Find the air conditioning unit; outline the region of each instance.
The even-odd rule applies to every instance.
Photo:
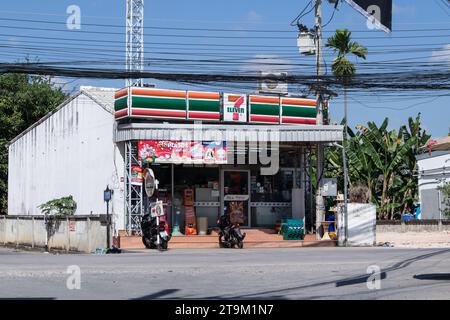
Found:
[[[288,84],[286,79],[287,75],[287,72],[261,72],[261,76],[262,78],[259,83],[258,88],[259,93],[267,93],[288,94]]]

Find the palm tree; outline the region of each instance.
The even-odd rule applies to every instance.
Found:
[[[325,46],[333,49],[337,56],[333,61],[332,66],[332,71],[334,76],[343,83],[344,89],[344,117],[345,121],[344,126],[345,126],[344,135],[345,137],[347,133],[347,87],[356,73],[355,65],[347,59],[347,54],[352,54],[359,58],[365,59],[368,52],[367,48],[363,47],[358,43],[351,40],[351,32],[346,29],[337,29],[334,35],[329,38]]]
[[[344,120],[345,118],[344,127],[344,138],[347,133],[347,87],[356,73],[355,65],[345,57],[349,54],[352,54],[359,58],[365,59],[368,52],[367,48],[363,47],[358,43],[351,40],[351,32],[346,29],[337,29],[334,35],[329,38],[325,46],[333,49],[337,56],[333,61],[332,66],[332,71],[334,76],[343,83],[344,89]]]
[[[344,191],[345,215],[347,215],[347,183],[348,179],[347,174],[347,163],[345,151],[347,141],[347,87],[356,72],[355,65],[346,58],[349,53],[361,58],[365,59],[368,49],[351,40],[351,32],[346,29],[337,29],[334,35],[329,38],[325,46],[334,49],[335,54],[337,51],[337,57],[333,60],[332,69],[333,74],[343,83],[344,89],[344,131],[343,140],[344,140],[342,152],[344,171]],[[345,233],[347,234],[347,224],[345,228],[346,229]]]

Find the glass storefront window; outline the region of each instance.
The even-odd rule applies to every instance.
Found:
[[[276,175],[272,176],[259,175],[259,169],[257,169],[252,172],[251,183],[251,198],[252,202],[291,202],[291,191],[294,186],[294,169],[280,169]]]

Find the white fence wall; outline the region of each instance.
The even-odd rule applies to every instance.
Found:
[[[86,252],[87,253],[94,252],[96,248],[106,248],[106,224],[101,222],[99,216],[75,216],[73,217],[60,219],[55,226],[53,234],[49,233],[48,248],[61,250]],[[0,216],[0,245],[4,245],[27,246],[35,248],[44,248],[47,236],[47,232],[43,216]]]

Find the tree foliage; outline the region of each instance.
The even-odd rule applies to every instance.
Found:
[[[438,187],[438,189],[441,193],[442,197],[441,203],[442,207],[442,213],[446,216],[450,218],[450,182],[447,182],[442,185]]]
[[[348,60],[347,55],[351,54],[359,58],[365,59],[368,52],[367,48],[366,48],[358,43],[351,40],[351,32],[346,29],[337,29],[334,35],[329,38],[325,45],[327,47],[332,48],[337,55],[332,64],[332,71],[334,76],[335,76],[346,84],[350,81],[355,74],[356,73],[356,69],[354,64]]]
[[[45,215],[61,216],[72,215],[75,213],[77,206],[76,202],[71,195],[70,196],[57,199],[51,200],[37,207],[42,211]]]
[[[58,88],[53,85],[50,78],[41,76],[33,76],[22,74],[4,74],[0,76],[0,214],[7,214],[7,208],[8,152],[6,147],[7,143],[31,125],[58,106],[67,96]]]
[[[356,127],[356,132],[348,128],[349,139],[344,143],[348,161],[348,173],[350,186],[360,184],[368,186],[370,200],[377,205],[378,219],[392,219],[397,218],[411,207],[418,197],[418,188],[417,177],[413,176],[417,169],[417,162],[415,157],[418,153],[420,147],[426,144],[430,136],[420,126],[420,114],[414,119],[410,117],[407,125],[402,125],[399,129],[388,130],[388,118],[385,119],[381,125],[377,126],[374,122],[370,122],[365,126],[360,125]],[[341,150],[329,149],[327,156],[327,176],[343,177]]]

